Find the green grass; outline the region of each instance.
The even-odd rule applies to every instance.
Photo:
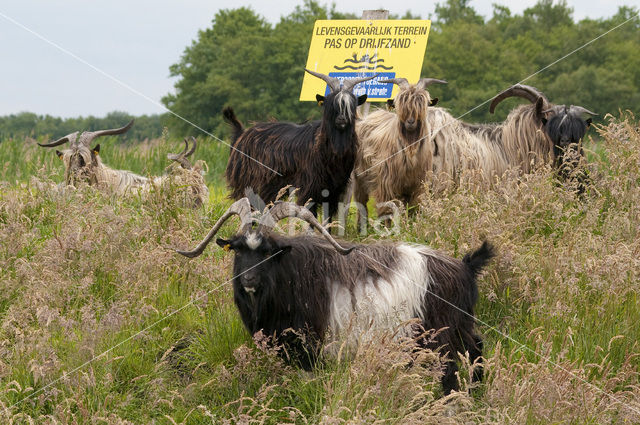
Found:
[[[470,395],[465,391],[443,399],[438,382],[438,357],[428,352],[413,364],[406,345],[385,339],[338,358],[329,356],[311,374],[285,365],[276,354],[246,332],[235,307],[229,282],[232,256],[212,245],[198,259],[188,260],[175,254],[169,247],[194,246],[230,204],[223,175],[229,148],[214,141],[202,139],[194,156],[209,163],[210,204],[204,209],[190,209],[177,204],[164,192],[155,196],[119,198],[87,188],[61,194],[49,187],[38,189],[31,179],[62,181],[62,165],[55,153],[24,141],[4,140],[0,146],[0,226],[0,418],[2,422],[65,423],[237,423],[493,423],[640,423],[640,318],[638,257],[640,253],[640,139],[636,119],[626,115],[597,130],[603,142],[589,146],[591,184],[585,196],[576,196],[547,169],[522,178],[520,182],[502,182],[496,190],[478,193],[467,187],[441,197],[425,196],[417,213],[402,217],[399,233],[384,237],[371,233],[365,237],[357,235],[352,212],[345,237],[352,240],[390,239],[425,243],[459,258],[487,238],[496,244],[499,254],[480,280],[481,299],[475,311],[485,340],[486,380]],[[126,146],[101,140],[103,161],[113,167],[151,175],[161,174],[167,164],[166,153],[180,151],[182,142],[153,141]],[[220,230],[223,238],[235,232],[236,221]],[[469,372],[465,365],[460,372],[466,389]]]

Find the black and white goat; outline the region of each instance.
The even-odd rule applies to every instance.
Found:
[[[277,203],[260,220],[257,228],[253,228],[253,219],[248,198],[235,202],[216,223],[202,242],[194,250],[177,252],[188,257],[199,256],[225,221],[234,214],[240,215],[241,230],[229,240],[217,239],[218,245],[234,251],[233,281],[234,299],[244,324],[252,334],[261,331],[286,347],[289,354],[303,367],[310,368],[324,342],[341,336],[357,341],[363,333],[378,329],[392,330],[412,319],[418,319],[422,326],[412,325],[409,331],[419,344],[434,349],[441,347],[448,357],[442,382],[445,393],[458,388],[455,374],[457,353],[469,352],[470,362],[481,361],[482,341],[474,328],[474,309],[478,296],[476,279],[482,269],[494,255],[493,247],[486,242],[478,249],[458,260],[425,246],[406,243],[355,244],[335,241],[306,208],[290,203]],[[276,234],[271,230],[278,221],[288,217],[302,218],[320,232],[325,238],[310,235],[289,237]],[[429,341],[419,338],[423,330],[442,330]],[[482,369],[479,364],[472,379],[482,379]]]
[[[355,162],[358,145],[355,129],[356,107],[366,102],[367,94],[357,97],[351,92],[356,84],[372,79],[374,76],[344,81],[305,69],[309,73],[327,82],[331,92],[325,98],[320,95],[315,96],[323,108],[323,116],[321,120],[300,124],[285,122],[271,122],[259,123],[245,130],[229,106],[223,112],[226,121],[233,126],[232,147],[226,170],[226,179],[232,192],[231,197],[236,200],[245,196],[247,189],[252,189],[266,204],[275,200],[280,190],[289,185],[298,189],[298,204],[303,205],[311,199],[314,203],[308,207],[316,215],[318,203],[327,203],[329,217],[334,215],[345,191]]]

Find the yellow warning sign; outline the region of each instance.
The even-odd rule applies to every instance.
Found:
[[[431,24],[430,20],[319,20],[315,22],[306,69],[342,79],[354,79],[379,74],[377,78],[358,84],[353,91],[358,96],[367,93],[369,101],[382,101],[396,95],[397,86],[390,83],[381,84],[379,80],[400,77],[407,78],[411,83],[419,80]],[[328,88],[325,82],[305,72],[300,98],[301,101],[316,101],[316,94],[328,94]]]

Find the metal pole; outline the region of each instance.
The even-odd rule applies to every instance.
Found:
[[[389,11],[382,9],[376,10],[364,10],[362,14],[362,20],[384,20],[388,19]],[[366,102],[358,108],[361,108],[359,112],[361,117],[365,117],[368,113],[370,108],[370,103]]]

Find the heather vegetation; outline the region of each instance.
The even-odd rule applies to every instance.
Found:
[[[640,126],[629,112],[590,132],[603,140],[588,144],[590,184],[585,194],[577,196],[570,184],[558,182],[551,170],[542,170],[516,181],[504,181],[493,191],[479,191],[467,186],[445,196],[423,196],[418,214],[400,219],[400,231],[389,238],[425,243],[458,257],[487,237],[497,245],[499,256],[480,280],[479,327],[485,338],[486,380],[469,394],[469,369],[461,368],[462,392],[443,398],[439,384],[440,362],[436,353],[424,352],[413,362],[408,344],[383,335],[349,355],[328,358],[311,373],[285,365],[262,337],[248,335],[233,304],[230,285],[231,255],[212,246],[198,259],[188,260],[175,254],[170,247],[194,246],[229,204],[221,175],[229,149],[212,140],[200,140],[197,156],[209,160],[210,205],[206,210],[185,208],[164,192],[144,199],[111,197],[88,187],[62,191],[34,180],[59,182],[62,167],[56,156],[28,141],[6,140],[0,143],[0,163],[7,164],[0,178],[0,417],[3,423],[373,423],[635,423],[640,421],[639,271],[640,245]],[[166,164],[165,155],[180,143],[161,139],[134,146],[104,144],[105,161],[117,168],[159,174]],[[352,215],[346,237],[359,240]],[[224,238],[236,230],[232,221],[221,230]],[[365,240],[380,239],[372,230]]]

